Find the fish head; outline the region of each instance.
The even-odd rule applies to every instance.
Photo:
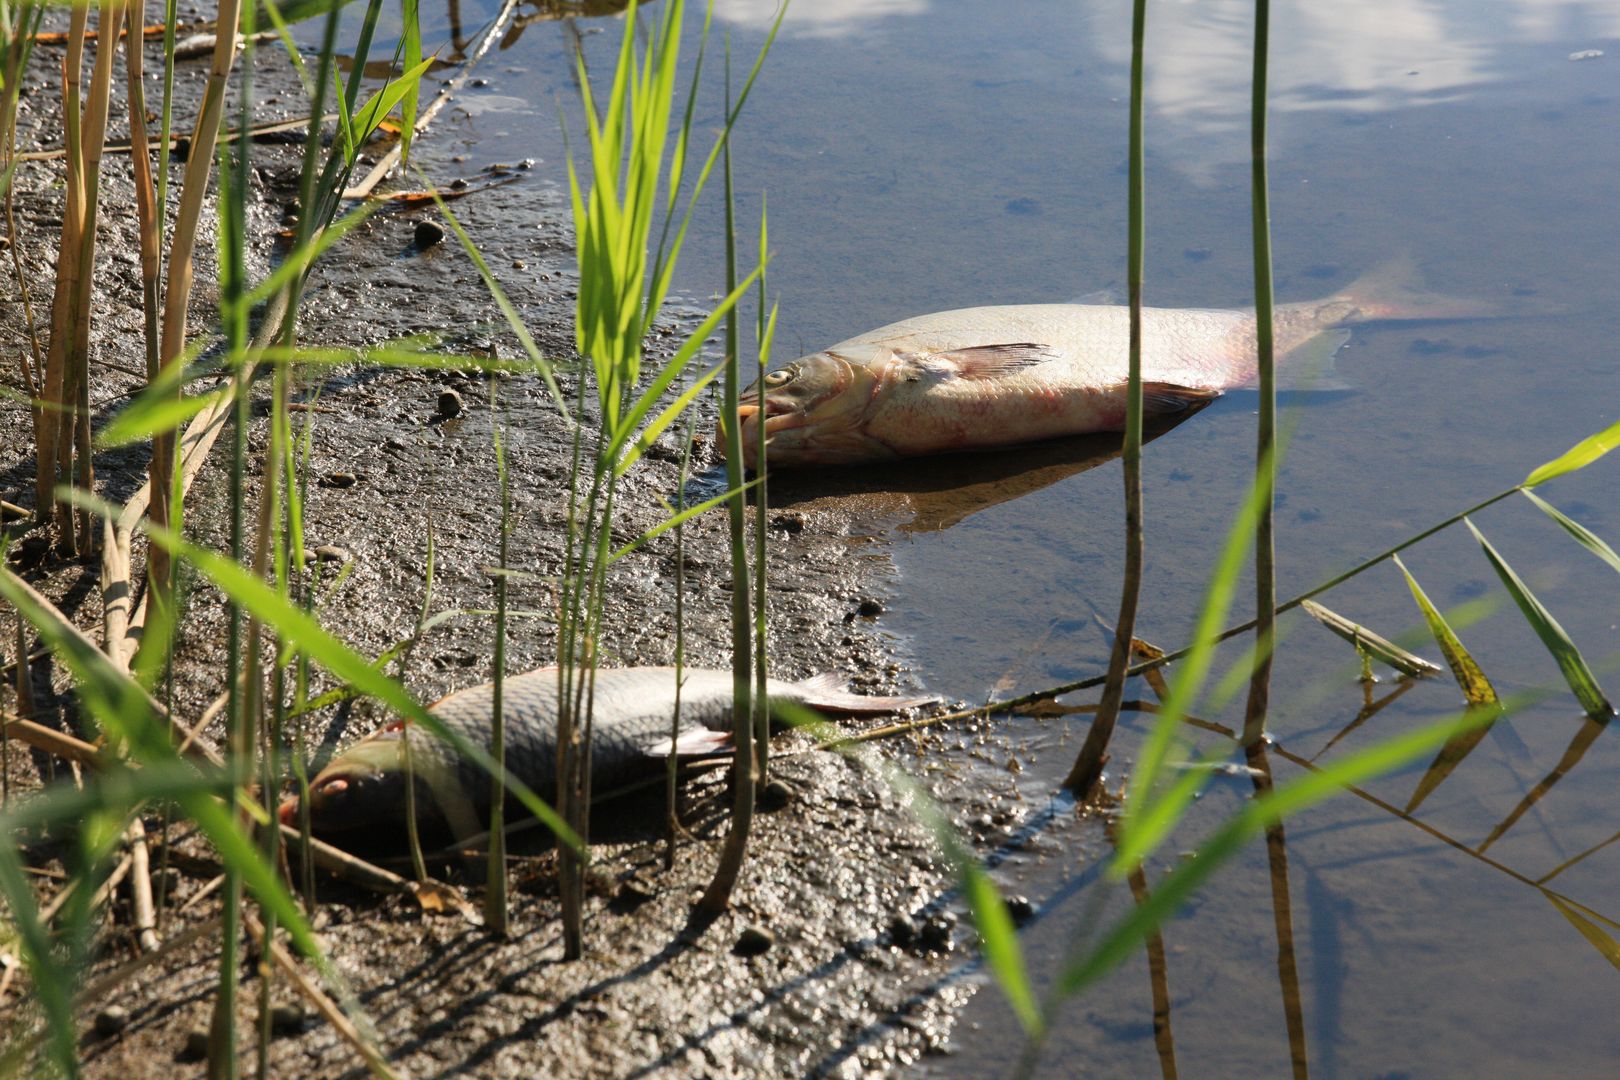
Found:
[[[769,462],[776,465],[826,464],[894,457],[892,449],[863,431],[874,399],[882,386],[881,367],[831,350],[804,357],[762,378],[744,391],[737,406],[742,446],[754,447],[763,428]],[[884,365],[892,354],[885,349],[877,359]]]
[[[398,737],[374,737],[360,741],[336,757],[310,781],[309,806],[312,832],[321,833],[347,831],[388,821],[402,821],[405,813],[405,773],[400,762],[400,745]],[[281,822],[295,827],[298,823],[299,799],[295,794],[283,801],[277,812]]]

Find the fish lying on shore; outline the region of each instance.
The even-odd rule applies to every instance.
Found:
[[[484,819],[489,807],[489,774],[431,733],[396,722],[341,751],[310,783],[310,810],[313,831],[325,834],[404,822],[406,789],[401,745],[408,736],[420,817]],[[667,754],[677,686],[674,667],[635,667],[596,672],[592,745],[592,789],[603,794],[657,771]],[[557,668],[546,668],[506,678],[503,683],[506,764],[509,772],[549,802],[556,790]],[[729,753],[733,685],[730,671],[686,669],[681,690],[681,723],[674,749],[681,756]],[[835,675],[823,675],[800,681],[768,680],[768,697],[836,714],[882,713],[932,703],[935,696],[879,697],[849,693]],[[430,707],[430,712],[486,753],[492,749],[493,683],[453,692]],[[284,800],[278,812],[283,823],[297,824],[298,798]]]
[[[1129,348],[1129,309],[1121,306],[1045,304],[970,308],[914,317],[860,335],[773,371],[745,392],[738,411],[743,446],[753,447],[763,422],[769,464],[786,466],[856,462],[1000,446],[1123,428]],[[1181,413],[1254,381],[1257,367],[1256,320],[1253,311],[1143,308],[1143,404],[1148,415]],[[1484,314],[1482,306],[1421,292],[1406,282],[1410,267],[1397,262],[1325,299],[1277,306],[1273,323],[1278,371],[1305,369],[1295,383],[1308,386],[1350,335],[1343,325],[1378,320],[1460,318]]]

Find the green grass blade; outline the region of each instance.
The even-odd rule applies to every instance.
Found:
[[[1524,482],[1523,487],[1531,488],[1589,465],[1620,444],[1620,421],[1603,431],[1588,437],[1557,458],[1544,464],[1531,472]]]
[[[1485,554],[1522,613],[1553,656],[1571,689],[1587,714],[1595,719],[1606,719],[1613,715],[1613,708],[1603,693],[1588,665],[1565,631],[1469,519],[1463,521],[1480,544]]]
[[[1522,493],[1568,532],[1574,538],[1613,569],[1620,573],[1620,556],[1604,540],[1545,501],[1526,488]]]
[[[356,143],[363,144],[372,135],[394,108],[416,89],[419,81],[434,61],[430,58],[406,70],[402,76],[389,82],[374,94],[352,119],[353,138]]]

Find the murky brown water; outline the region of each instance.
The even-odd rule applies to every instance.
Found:
[[[1619,394],[1613,183],[1620,169],[1620,19],[1608,5],[1550,0],[1447,0],[1438,3],[1282,4],[1273,34],[1272,190],[1280,299],[1321,296],[1392,257],[1411,255],[1435,290],[1542,309],[1541,316],[1359,328],[1340,365],[1358,392],[1289,402],[1296,431],[1281,470],[1279,591],[1289,596],[1508,485],[1579,438],[1615,421]],[[1420,765],[1288,823],[1285,880],[1257,842],[1165,929],[1159,964],[1141,955],[1062,1013],[1041,1074],[1367,1076],[1611,1076],[1620,1057],[1618,903],[1620,746],[1561,693],[1499,724],[1409,819],[1401,816],[1423,772]],[[737,175],[745,222],[768,192],[781,360],[906,315],[967,305],[1062,300],[1123,281],[1126,4],[822,2],[796,6],[738,133]],[[900,583],[882,618],[931,689],[972,700],[1060,683],[1101,671],[1121,572],[1119,467],[1091,443],[845,474],[831,482],[889,549]],[[1248,302],[1247,4],[1152,5],[1149,28],[1148,298],[1161,306],[1237,306]],[[1154,441],[1146,453],[1149,565],[1140,634],[1167,648],[1182,645],[1252,454],[1254,399],[1235,393]],[[610,63],[617,22],[536,22],[507,44],[432,155],[561,160],[554,102],[579,125],[567,57],[578,34],[595,66]],[[1620,581],[1522,499],[1480,513],[1477,523],[1537,591],[1616,692]],[[1129,889],[1095,902],[1104,837],[1060,813],[1036,851],[1011,854],[996,876],[1042,911],[1022,937],[1037,977],[1048,982],[1091,918],[1125,910]],[[1364,708],[1346,646],[1298,614],[1285,619],[1273,700],[1278,780],[1294,777]],[[1442,607],[1491,596],[1496,609],[1461,635],[1503,693],[1558,681],[1557,669],[1509,603],[1467,532],[1455,528],[1414,549],[1406,563]],[[959,766],[1004,784],[1009,753],[1032,815],[1066,770],[1085,720],[1008,720],[990,763],[963,753]],[[988,990],[966,1012],[955,1055],[926,1063],[929,1074],[971,1077],[1008,1072],[1021,1046],[1010,1010]],[[1420,622],[1397,571],[1384,567],[1330,593],[1325,603],[1390,635]],[[1410,688],[1334,745],[1332,754],[1452,713],[1457,690],[1440,678]],[[1615,467],[1604,463],[1543,493],[1611,543],[1620,538]],[[1146,882],[1250,794],[1247,780],[1218,779]],[[716,15],[746,65],[770,15],[767,0],[729,0]],[[718,222],[711,210],[696,225],[683,284],[701,296],[718,278]],[[1275,898],[1289,900],[1297,976],[1280,978]],[[1589,908],[1587,937],[1537,884]],[[781,483],[781,501],[826,494],[826,485]],[[1143,727],[1129,716],[1121,760]]]

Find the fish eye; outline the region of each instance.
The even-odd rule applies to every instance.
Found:
[[[763,385],[769,389],[779,388],[793,381],[799,374],[798,364],[791,364],[786,368],[767,374],[763,381]]]

